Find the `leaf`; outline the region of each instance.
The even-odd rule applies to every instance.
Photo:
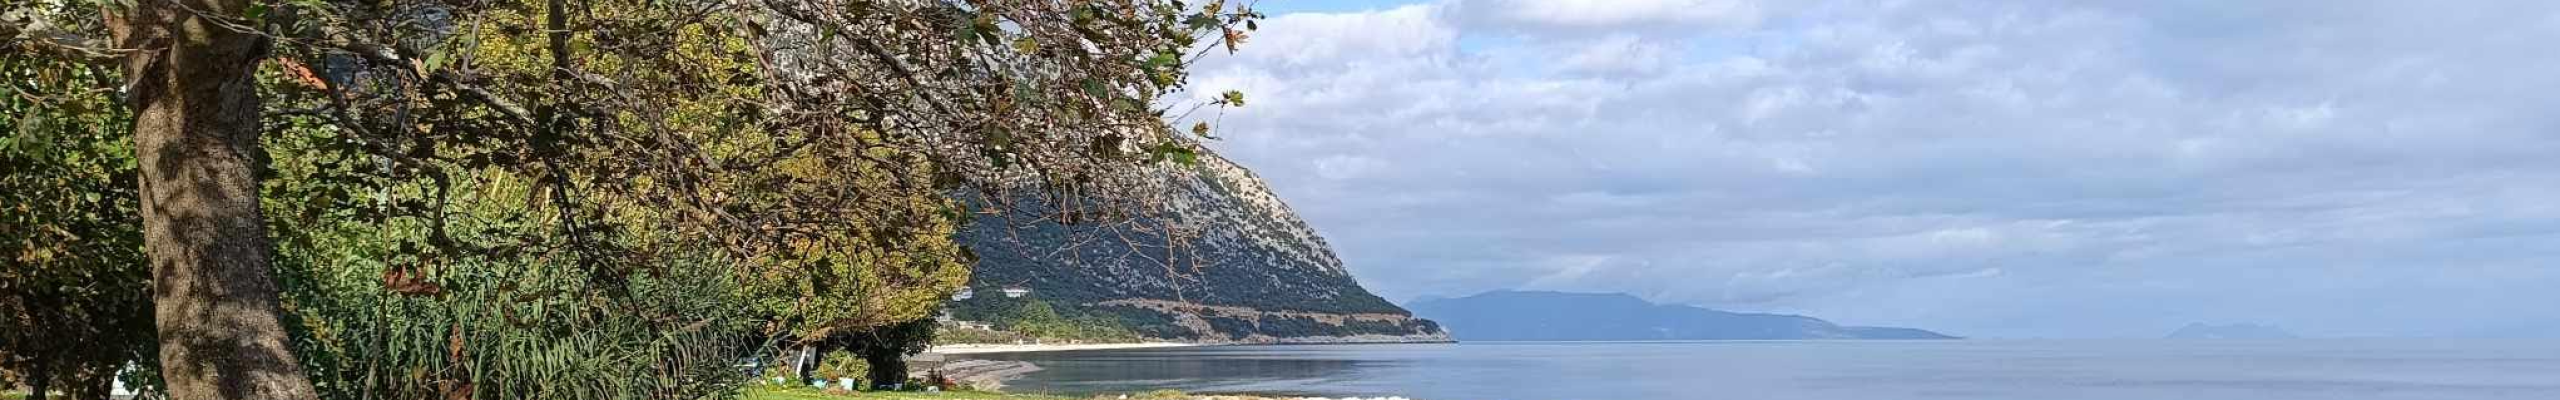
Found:
[[[449,61],[451,52],[438,50],[429,54],[424,63],[423,71],[426,73],[432,73],[445,67]]]
[[[1098,80],[1090,79],[1086,79],[1082,82],[1086,92],[1092,97],[1099,98],[1108,97],[1108,89]]]
[[[1174,162],[1186,165],[1197,165],[1197,151],[1190,148],[1172,145],[1167,145],[1162,152]]]
[[[1222,93],[1219,102],[1227,106],[1240,107],[1244,106],[1245,102],[1243,92],[1231,90]]]
[[[987,45],[993,46],[1002,44],[1000,35],[1002,31],[996,21],[994,14],[982,14],[973,21],[972,27],[978,38]]]
[[[1237,51],[1239,46],[1246,40],[1247,36],[1244,31],[1231,29],[1226,29],[1224,37],[1224,44],[1231,53]]]
[[[1205,30],[1217,27],[1219,23],[1218,19],[1211,14],[1207,13],[1193,14],[1183,22],[1192,30]]]
[[[1040,47],[1038,43],[1034,38],[1026,36],[1015,40],[1013,44],[1014,48],[1019,52],[1029,54],[1038,52]]]
[[[1001,128],[993,128],[986,135],[987,144],[996,148],[1002,149],[1011,145],[1013,139],[1009,131]]]
[[[1198,122],[1191,128],[1192,134],[1203,137],[1210,137],[1211,127],[1207,122]]]

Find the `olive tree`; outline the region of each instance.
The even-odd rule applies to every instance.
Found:
[[[676,264],[721,268],[749,287],[816,281],[848,283],[795,288],[766,332],[811,337],[921,318],[941,291],[956,287],[949,248],[920,240],[965,215],[947,201],[918,194],[975,191],[989,208],[1040,207],[1039,217],[1179,238],[1161,218],[1165,183],[1152,164],[1189,161],[1211,128],[1189,116],[1200,109],[1243,105],[1232,91],[1199,103],[1167,100],[1186,91],[1184,67],[1204,51],[1234,51],[1261,15],[1225,1],[1129,0],[793,0],[573,2],[146,0],[88,2],[8,0],[11,23],[2,31],[10,51],[58,64],[110,68],[130,120],[142,254],[150,273],[160,370],[173,397],[194,399],[313,398],[318,394],[297,354],[279,283],[272,207],[274,187],[323,188],[293,193],[360,210],[302,206],[320,216],[411,230],[371,244],[399,263],[381,266],[380,289],[408,296],[439,296],[457,278],[440,266],[488,258],[534,259],[573,270],[596,301],[566,303],[603,310],[632,295],[633,279]],[[274,182],[273,132],[297,136],[313,166],[295,182]],[[457,240],[456,227],[508,226],[514,240]],[[463,381],[440,389],[447,395],[485,396]]]

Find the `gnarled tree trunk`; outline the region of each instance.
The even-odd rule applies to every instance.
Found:
[[[109,18],[120,48],[140,49],[127,57],[125,71],[132,84],[130,99],[136,112],[135,136],[140,168],[145,247],[151,267],[162,371],[170,398],[185,400],[246,399],[314,400],[317,394],[292,352],[280,318],[279,293],[270,262],[273,250],[259,205],[257,167],[263,155],[259,145],[261,105],[253,74],[265,51],[262,37],[248,30],[251,0],[146,0],[133,3],[127,14]]]
[[[865,379],[870,380],[874,389],[903,389],[903,385],[910,375],[904,358],[898,354],[866,354],[862,356],[868,365],[869,371]]]
[[[53,373],[49,358],[44,355],[37,355],[33,364],[33,368],[26,374],[30,390],[30,394],[24,399],[31,400],[47,400]]]

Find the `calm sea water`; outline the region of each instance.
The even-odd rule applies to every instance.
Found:
[[[2243,341],[1825,341],[1536,343],[1479,343],[1412,345],[1245,346],[990,355],[975,358],[1027,360],[1046,368],[1009,384],[1009,391],[1077,394],[1171,388],[1197,393],[1240,393],[1304,396],[1400,396],[1423,400],[1738,399],[1863,400],[1906,399],[2131,400],[2560,399],[2560,341],[2347,340]]]

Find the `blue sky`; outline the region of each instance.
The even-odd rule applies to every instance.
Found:
[[[1271,0],[1257,2],[1253,4],[1257,9],[1269,14],[1306,13],[1334,13],[1364,11],[1392,8],[1398,6],[1417,3],[1413,2],[1389,1],[1346,0]]]
[[[2535,1],[1623,0],[1459,0],[1387,2],[1263,0],[1257,7],[1273,15],[1242,52],[1198,64],[1193,85],[1202,92],[1244,90],[1253,106],[1224,114],[1219,151],[1255,169],[1321,232],[1369,287],[1394,300],[1512,288],[1631,293],[1657,301],[1739,310],[1806,313],[1848,323],[1913,326],[1992,337],[2153,337],[2190,322],[2258,322],[2319,336],[2560,337],[2560,197],[2560,24],[2560,3]]]

